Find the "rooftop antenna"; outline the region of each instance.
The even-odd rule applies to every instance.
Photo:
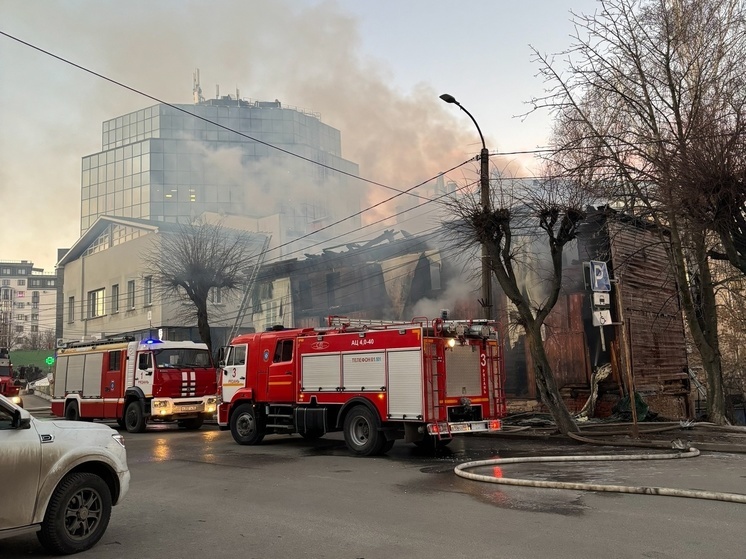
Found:
[[[194,103],[197,104],[204,102],[205,98],[203,97],[201,88],[200,83],[200,76],[199,69],[196,69],[193,75],[193,93]]]

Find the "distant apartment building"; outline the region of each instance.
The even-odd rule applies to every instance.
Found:
[[[34,267],[32,262],[25,260],[0,260],[0,346],[13,348],[49,345],[50,340],[54,341],[57,310],[57,299],[58,279],[56,274],[45,274],[43,269]]]

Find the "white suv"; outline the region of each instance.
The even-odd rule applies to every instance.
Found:
[[[36,531],[39,540],[46,549],[56,554],[72,554],[89,549],[101,539],[108,525],[112,506],[118,504],[128,491],[130,478],[123,437],[107,425],[83,422],[36,420],[25,410],[15,405],[5,397],[0,396],[0,539]]]

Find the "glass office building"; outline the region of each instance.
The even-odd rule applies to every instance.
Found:
[[[102,150],[82,159],[81,236],[102,215],[139,218],[157,221],[184,222],[206,211],[260,218],[275,216],[284,242],[297,238],[359,211],[363,184],[343,173],[358,175],[358,165],[341,157],[341,132],[321,122],[319,114],[281,105],[279,101],[263,102],[242,100],[228,96],[195,104],[170,106],[159,104],[106,121],[102,130]],[[327,238],[359,227],[359,217],[323,231]]]

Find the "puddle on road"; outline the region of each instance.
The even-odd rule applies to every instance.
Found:
[[[399,486],[400,491],[410,493],[431,494],[440,492],[451,493],[455,492],[471,496],[479,502],[505,509],[511,510],[557,514],[565,516],[581,516],[590,508],[584,504],[582,495],[569,491],[511,487],[510,493],[503,491],[501,487],[497,485],[469,480],[458,477],[453,471],[453,466],[448,465],[426,467],[419,470],[425,473],[434,474],[414,484]]]

